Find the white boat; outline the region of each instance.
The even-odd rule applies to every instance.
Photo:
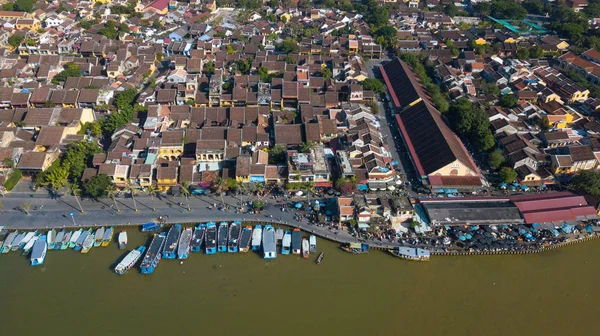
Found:
[[[316,251],[316,236],[314,235],[310,235],[309,239],[309,243],[310,247],[309,249],[311,253],[315,253]]]
[[[94,245],[94,235],[92,235],[91,233],[86,236],[84,241],[82,245],[81,253],[87,253]]]
[[[30,258],[31,264],[33,266],[37,266],[43,264],[43,263],[45,259],[48,248],[48,246],[45,235],[42,235],[35,243],[33,246]]]
[[[65,234],[61,243],[60,250],[65,250],[68,248],[70,241],[71,237],[73,233],[73,232],[70,232],[70,231]]]
[[[252,235],[251,248],[256,251],[260,249],[262,238],[262,227],[261,225],[257,225],[254,229]]]
[[[39,238],[38,236],[34,236],[29,240],[23,248],[25,256],[32,248],[33,248],[34,244]]]
[[[36,231],[32,231],[28,232],[27,233],[24,238],[21,242],[22,246],[25,246],[37,233],[37,229]]]
[[[47,242],[48,248],[53,249],[55,246],[56,240],[55,242],[57,233],[55,229],[51,229],[47,234]]]
[[[124,274],[135,265],[145,251],[145,246],[140,246],[137,250],[133,250],[126,255],[123,259],[115,268],[115,273],[120,275]]]
[[[21,243],[23,239],[25,236],[25,232],[24,232],[17,235],[12,242],[11,251],[16,251],[21,247]]]
[[[66,235],[66,231],[65,230],[61,230],[63,231],[58,232],[55,238],[55,244],[54,249],[59,251],[62,245],[62,241],[64,240],[64,236]]]
[[[13,231],[15,232],[10,232],[4,241],[2,248],[2,253],[7,253],[11,250],[13,241],[18,234],[18,231]]]
[[[122,249],[126,248],[128,240],[126,231],[121,231],[118,236],[118,240],[119,248]]]
[[[101,228],[97,229],[94,235],[94,247],[100,247],[105,233],[105,228],[103,227],[99,227]]]
[[[78,240],[83,231],[84,230],[80,229],[78,230],[73,232],[69,241],[69,248],[74,248],[76,245],[76,243]]]
[[[303,258],[308,258],[309,256],[309,243],[307,239],[305,238],[303,238],[302,241],[302,254]]]

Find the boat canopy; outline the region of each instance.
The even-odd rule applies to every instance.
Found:
[[[350,243],[349,247],[353,249],[362,249],[362,244],[360,243]]]

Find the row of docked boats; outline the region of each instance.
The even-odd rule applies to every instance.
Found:
[[[93,247],[108,246],[112,240],[114,231],[113,227],[105,228],[101,227],[94,231],[91,229],[86,230],[82,229],[71,231],[64,230],[58,231],[54,229],[41,233],[34,231],[23,232],[15,231],[10,232],[5,236],[0,236],[0,253],[7,253],[11,251],[22,250],[25,256],[29,255],[32,267],[43,264],[48,250],[63,250],[72,249],[86,254]],[[123,231],[119,236],[119,246],[126,245],[126,233]]]
[[[311,252],[316,252],[316,237],[303,238],[300,229],[291,230],[276,229],[270,225],[242,226],[241,222],[235,222],[230,223],[226,222],[217,223],[213,222],[200,224],[194,228],[190,227],[185,228],[180,224],[175,224],[165,234],[164,232],[155,234],[148,248],[141,246],[129,252],[115,268],[116,274],[123,274],[133,267],[141,258],[140,269],[142,274],[153,274],[161,259],[188,259],[190,252],[200,252],[203,247],[206,254],[247,252],[251,250],[261,252],[265,259],[272,259],[277,257],[278,245],[282,254],[302,254],[303,258],[308,258]]]

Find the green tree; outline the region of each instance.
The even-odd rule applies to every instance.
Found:
[[[250,73],[251,68],[253,60],[250,56],[249,58],[236,61],[236,66],[237,70],[241,72],[242,74],[246,75]]]
[[[299,146],[298,151],[301,153],[309,153],[311,150],[315,145],[315,143],[311,141],[306,141],[308,142],[303,143]]]
[[[527,14],[527,10],[524,8],[517,2],[513,0],[493,0],[491,6],[491,16],[496,18],[518,20],[523,20]]]
[[[473,7],[473,11],[475,15],[482,17],[487,17],[491,15],[491,6],[489,2],[477,2]]]
[[[363,88],[367,90],[371,90],[375,93],[377,94],[381,94],[385,92],[385,86],[380,80],[373,78],[367,78],[361,82],[360,83],[363,87]]]
[[[261,66],[258,70],[258,74],[262,82],[269,82],[270,77],[268,68],[264,66]]]
[[[490,153],[489,160],[490,165],[494,167],[494,168],[498,168],[505,162],[505,158],[501,151],[499,150],[495,150]]]
[[[519,48],[517,51],[516,55],[518,59],[527,59],[530,57],[529,50],[530,49],[524,48]]]
[[[379,107],[376,101],[372,101],[367,104],[371,110],[371,113],[375,115],[379,114]]]
[[[152,185],[151,185],[146,188],[146,190],[147,194],[151,197],[152,211],[153,212],[157,212],[157,210],[154,203],[154,198],[158,190],[157,189],[157,188]]]
[[[24,39],[24,38],[25,37],[14,34],[8,38],[8,42],[12,47],[17,48],[21,43]]]
[[[276,50],[290,54],[297,54],[299,51],[299,47],[297,41],[294,40],[290,38],[286,38],[280,43],[276,45]]]
[[[390,17],[387,7],[379,6],[376,0],[367,0],[365,4],[369,10],[365,15],[364,20],[370,25],[372,29],[376,29],[381,27],[387,24]]]
[[[272,164],[282,163],[285,162],[286,158],[286,147],[281,145],[275,145],[274,147],[269,150],[269,163]]]
[[[25,215],[30,215],[30,210],[32,203],[30,202],[29,202],[19,205],[19,208],[27,214]]]
[[[253,209],[257,210],[259,211],[264,209],[265,203],[263,200],[256,200],[252,202]]]
[[[452,128],[464,139],[468,141],[479,151],[486,151],[494,147],[494,139],[490,129],[489,119],[486,112],[477,107],[473,106],[472,102],[465,98],[461,98],[451,104],[449,110],[448,115]]]
[[[499,175],[501,179],[504,183],[513,183],[517,175],[514,169],[513,169],[509,167],[502,167],[499,172]]]
[[[114,204],[116,211],[117,214],[120,214],[121,212],[116,201],[116,198],[117,190],[115,185],[111,183],[108,187],[106,191],[108,196],[114,203]]]
[[[6,157],[6,158],[2,160],[2,164],[7,168],[13,168],[14,166],[14,160],[10,157]]]
[[[515,107],[517,105],[518,99],[514,94],[505,94],[504,96],[503,94],[499,100],[499,103],[502,107],[511,108]]]
[[[125,191],[125,192],[129,193],[131,198],[132,198],[134,205],[134,212],[137,213],[139,212],[137,205],[137,202],[135,197],[137,193],[137,189],[132,185],[129,183],[127,183],[124,189]]]
[[[543,57],[543,48],[540,46],[536,45],[529,48],[529,57],[536,59]]]
[[[296,61],[294,57],[290,55],[286,55],[284,58],[284,60],[286,63],[287,64],[296,64]]]
[[[321,69],[321,72],[320,72],[326,82],[328,80],[332,77],[332,71],[326,66]]]
[[[583,170],[573,177],[569,186],[574,190],[581,193],[597,196],[600,195],[600,172],[596,170]]]
[[[35,0],[16,0],[14,4],[13,9],[15,11],[26,12],[31,13],[33,9],[34,1]]]
[[[81,215],[85,213],[80,202],[79,197],[80,196],[82,191],[77,184],[73,183],[70,183],[69,186],[69,193],[74,196],[75,199],[79,207]]]
[[[62,71],[52,78],[52,83],[54,84],[58,84],[62,82],[66,81],[67,78],[72,77],[81,77],[82,73],[81,69],[79,65],[75,63],[67,63],[65,66],[64,70]]]
[[[204,64],[204,71],[207,75],[211,75],[214,74],[215,70],[215,65],[213,61],[210,61]]]
[[[392,48],[396,46],[398,41],[397,37],[397,33],[396,29],[392,26],[386,24],[374,31],[373,36],[380,41],[383,48]]]
[[[531,14],[540,15],[545,15],[547,11],[546,5],[545,5],[543,1],[539,0],[524,0],[522,3],[523,8],[529,13]]]
[[[450,17],[453,17],[457,15],[458,11],[458,10],[454,4],[452,2],[444,7],[444,13]]]
[[[13,3],[9,3],[11,2],[3,4],[2,5],[2,10],[5,11],[13,11],[16,9],[14,8],[15,4]]]
[[[187,206],[187,211],[191,212],[192,210],[189,203],[189,196],[191,195],[190,188],[190,182],[188,181],[183,181],[183,182],[180,187],[181,192],[184,196],[186,200]]]
[[[235,50],[231,44],[228,44],[226,47],[226,49],[227,53],[231,55],[231,54],[235,54]]]
[[[98,34],[106,37],[109,39],[115,39],[119,36],[118,35],[119,32],[115,22],[113,21],[107,21],[104,27],[98,30]]]
[[[95,199],[98,199],[107,195],[108,192],[113,184],[113,183],[110,177],[104,174],[99,174],[94,176],[84,183],[84,188],[86,193],[91,197]]]

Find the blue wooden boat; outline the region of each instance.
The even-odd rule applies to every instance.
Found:
[[[166,240],[166,235],[163,233],[156,234],[146,252],[145,256],[140,265],[141,273],[144,274],[152,274],[157,266],[161,259],[161,252]]]
[[[205,236],[205,248],[206,254],[214,254],[217,252],[216,235],[216,223],[214,222],[209,222],[207,224]]]
[[[162,224],[157,223],[153,222],[149,222],[149,223],[142,225],[141,230],[143,232],[153,232],[159,230],[162,226]]]
[[[200,224],[195,228],[191,243],[191,251],[194,252],[200,252],[203,243],[205,238],[206,228],[206,224]]]
[[[228,229],[228,223],[226,222],[221,222],[219,225],[217,233],[217,242],[218,252],[227,252]]]
[[[168,233],[166,238],[166,242],[163,250],[162,257],[166,259],[176,259],[176,252],[178,243],[182,230],[182,224],[176,224],[171,227]]]

